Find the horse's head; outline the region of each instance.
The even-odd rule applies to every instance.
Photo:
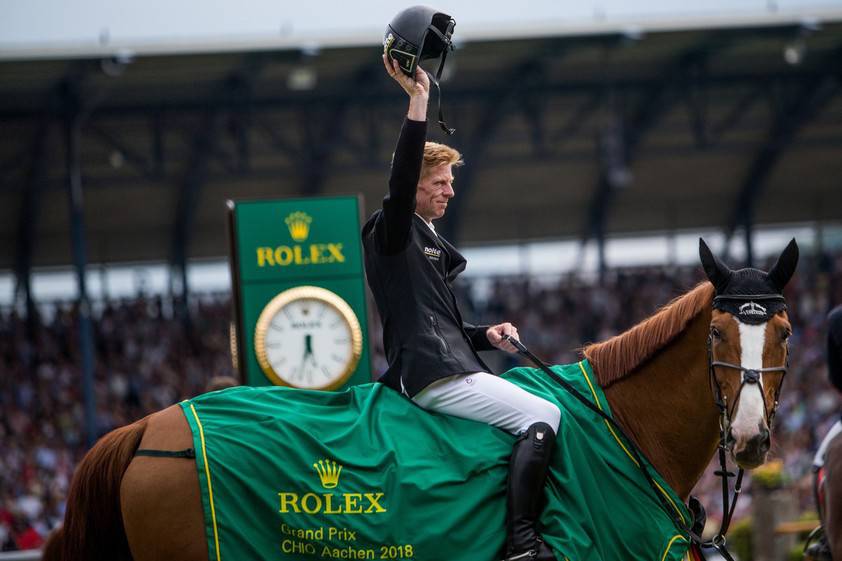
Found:
[[[732,270],[713,254],[700,238],[700,257],[706,273],[716,290],[708,343],[712,386],[715,400],[722,412],[727,441],[734,459],[740,467],[751,469],[764,463],[770,446],[770,427],[777,405],[779,391],[788,365],[788,341],[791,329],[782,292],[794,272],[798,259],[798,247],[793,238],[768,273],[752,268]]]

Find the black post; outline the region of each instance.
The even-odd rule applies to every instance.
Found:
[[[754,267],[754,256],[752,235],[753,233],[753,222],[751,218],[751,210],[747,209],[744,224],[744,233],[746,253],[746,267]]]
[[[81,365],[84,401],[85,434],[87,447],[91,447],[97,439],[94,387],[94,346],[91,317],[91,312],[86,283],[87,251],[85,237],[83,197],[79,145],[81,127],[80,108],[77,94],[69,88],[65,93],[65,114],[64,131],[65,135],[67,184],[74,266],[78,285],[79,342],[82,361]]]
[[[17,253],[15,266],[16,284],[16,298],[23,297],[26,314],[27,336],[31,342],[35,342],[35,335],[38,322],[38,312],[32,294],[31,276],[32,272],[32,256],[34,251],[37,221],[40,208],[41,192],[44,187],[47,166],[46,157],[46,146],[50,129],[50,118],[45,114],[41,119],[34,141],[32,153],[32,159],[26,182],[18,223]]]
[[[595,236],[595,240],[597,244],[598,258],[598,266],[599,284],[602,286],[605,282],[607,271],[607,262],[605,248],[606,241],[603,227],[599,227]]]

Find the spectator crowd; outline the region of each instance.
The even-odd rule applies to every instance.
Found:
[[[38,318],[23,318],[11,309],[0,314],[0,551],[37,548],[63,517],[64,500],[75,465],[86,451],[78,315],[75,305],[55,304]],[[172,302],[162,297],[140,297],[132,301],[99,303],[94,315],[96,424],[98,435],[201,392],[213,376],[234,375],[229,346],[230,303],[227,295],[195,298],[186,317],[173,312]],[[600,281],[571,275],[560,278],[499,278],[463,281],[457,286],[465,318],[476,323],[511,321],[532,350],[553,364],[578,361],[578,349],[588,342],[603,340],[630,327],[703,279],[699,267],[612,270]],[[791,369],[786,379],[777,420],[772,456],[783,461],[786,476],[804,509],[812,508],[809,486],[812,453],[827,429],[842,410],[840,398],[827,382],[824,349],[824,319],[829,308],[842,303],[842,255],[804,258],[786,293],[793,327]],[[720,516],[719,491],[710,469],[696,488],[711,517]],[[372,325],[374,376],[385,368],[378,325]],[[502,369],[519,364],[515,356],[506,356],[497,365]],[[738,516],[750,512],[750,492],[742,501]]]

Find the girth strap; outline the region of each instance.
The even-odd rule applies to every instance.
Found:
[[[188,449],[176,451],[145,449],[140,449],[136,450],[134,456],[160,457],[177,458],[194,459],[196,455],[194,448],[188,448]]]

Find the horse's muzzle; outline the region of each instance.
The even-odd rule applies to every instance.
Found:
[[[752,469],[764,463],[770,447],[770,431],[766,428],[761,428],[759,432],[752,437],[741,442],[738,438],[732,448],[734,459],[739,466],[745,469]]]

